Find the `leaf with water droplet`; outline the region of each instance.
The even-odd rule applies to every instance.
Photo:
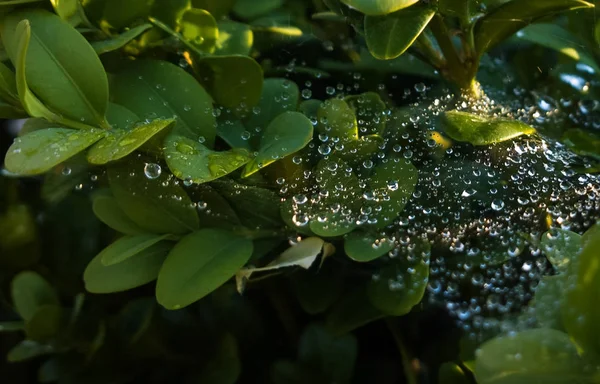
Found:
[[[197,213],[189,197],[181,186],[173,182],[164,171],[159,177],[152,179],[147,178],[144,172],[145,163],[133,160],[116,163],[108,169],[108,176],[111,190],[119,206],[134,223],[147,232],[159,234],[185,234],[197,229],[199,225]]]
[[[570,129],[565,132],[561,140],[572,150],[576,153],[585,156],[590,156],[600,160],[600,138],[592,133],[578,128]]]
[[[130,125],[141,120],[138,115],[133,112],[127,108],[121,105],[111,102],[108,106],[107,112],[106,114],[107,120],[113,129],[119,129],[123,130],[128,129]]]
[[[354,231],[346,236],[344,240],[344,248],[346,255],[355,261],[362,262],[368,262],[376,259],[386,254],[394,248],[394,241],[386,237],[376,236],[360,231]]]
[[[385,15],[411,6],[418,2],[418,0],[340,0],[345,4],[367,15]]]
[[[219,33],[216,20],[209,12],[203,9],[189,8],[183,13],[178,21],[179,30],[184,39],[197,48],[206,53],[213,53],[215,48]]]
[[[180,240],[170,253],[159,273],[156,289],[156,297],[158,302],[167,309],[180,309],[204,297],[229,280],[249,259],[252,254],[253,248],[252,241],[225,230],[213,229],[202,229],[186,236]]]
[[[260,142],[260,148],[257,155],[251,162],[247,164],[242,177],[247,177],[281,158],[292,154],[302,149],[312,140],[313,134],[313,128],[312,124],[308,118],[299,112],[284,112],[273,120],[265,129]]]
[[[541,238],[540,247],[554,267],[560,270],[564,270],[572,260],[577,257],[582,248],[582,237],[578,234],[567,230],[553,229],[552,230],[544,233]]]
[[[535,318],[537,322],[541,327],[554,329],[564,331],[562,324],[561,311],[561,297],[566,289],[564,275],[555,275],[553,276],[543,276],[535,288],[534,300],[529,304],[534,307]]]
[[[177,120],[173,119],[157,119],[147,123],[142,123],[133,127],[129,130],[111,130],[110,134],[92,146],[87,155],[89,163],[98,165],[121,159],[141,147],[153,137],[162,131],[174,125]]]
[[[121,262],[107,266],[102,263],[102,255],[100,254],[93,258],[87,266],[84,272],[83,278],[85,285],[87,291],[93,293],[110,293],[126,291],[146,284],[153,281],[157,278],[160,269],[168,254],[173,247],[173,243],[163,241],[155,244],[137,253],[135,257],[131,257]]]
[[[5,159],[5,168],[11,172],[21,175],[34,175],[43,173],[47,171],[84,150],[105,136],[106,131],[98,129],[82,130],[76,130],[61,128],[49,128],[32,132],[24,136],[17,138],[8,150]]]
[[[356,221],[353,215],[347,216],[341,211],[333,212],[329,209],[322,211],[315,213],[309,222],[310,230],[316,235],[324,237],[338,237],[346,234],[354,230],[357,226]]]
[[[362,94],[349,96],[344,99],[354,111],[357,119],[359,131],[362,135],[380,135],[384,133],[386,124],[386,106],[377,93],[371,92],[367,92]]]
[[[227,151],[217,152],[209,149],[200,143],[184,137],[172,134],[167,137],[164,150],[166,162],[175,176],[183,180],[188,179],[195,183],[199,184],[214,180],[224,176],[234,171],[250,161],[248,150],[235,148]]]
[[[330,137],[337,137],[345,141],[358,139],[358,124],[354,111],[346,101],[338,99],[330,99],[321,104],[317,112],[318,123],[317,130],[320,134]]]
[[[468,142],[476,146],[484,146],[509,140],[524,135],[531,135],[537,132],[534,128],[518,120],[514,120],[505,118],[492,118],[454,110],[445,112],[442,119],[446,134],[456,141]]]
[[[413,43],[427,26],[435,14],[435,10],[428,5],[429,4],[416,4],[410,7],[396,12],[381,16],[366,16],[364,24],[366,44],[369,50],[374,57],[381,60],[387,60],[396,58],[405,52]]]
[[[152,28],[151,24],[146,23],[132,28],[116,36],[106,40],[96,41],[91,44],[97,54],[100,55],[106,53],[115,51],[125,46],[143,33]]]

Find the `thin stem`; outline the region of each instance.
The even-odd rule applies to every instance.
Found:
[[[401,334],[397,329],[392,319],[387,316],[384,320],[393,337],[397,347],[400,353],[403,367],[406,375],[408,384],[418,384],[419,380],[417,374],[413,368],[412,362],[409,355],[407,348],[405,346],[405,342]]]

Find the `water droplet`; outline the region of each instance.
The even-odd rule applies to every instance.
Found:
[[[492,201],[491,206],[495,211],[501,211],[504,207],[505,205],[503,201],[499,199],[496,199]]]
[[[160,165],[155,163],[146,163],[145,167],[144,168],[144,172],[145,176],[149,179],[154,179],[158,178],[161,174],[162,170]]]

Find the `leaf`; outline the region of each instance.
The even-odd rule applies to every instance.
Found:
[[[428,283],[429,273],[429,264],[428,259],[430,251],[429,243],[421,241],[416,245],[415,250],[410,251],[410,258],[403,255],[391,260],[388,265],[383,268],[379,274],[378,278],[370,281],[367,287],[367,294],[371,302],[374,307],[389,315],[396,316],[401,316],[410,312],[412,308],[421,302]]]
[[[18,96],[18,90],[17,90],[15,73],[4,64],[0,62],[0,95],[5,102],[14,106],[19,106],[20,102]]]
[[[93,209],[94,213],[98,219],[111,228],[119,232],[130,235],[134,235],[144,233],[144,230],[139,227],[135,222],[131,220],[119,206],[115,198],[111,195],[101,195],[93,198]]]
[[[557,51],[571,58],[576,61],[583,63],[594,69],[595,73],[600,73],[600,68],[593,56],[583,49],[584,45],[580,42],[576,36],[559,26],[554,24],[537,23],[529,26],[517,32],[516,36],[522,39]]]
[[[439,370],[438,377],[438,384],[470,384],[471,382],[469,377],[463,370],[460,366],[451,362],[447,362],[442,364]]]
[[[57,294],[52,286],[43,278],[35,272],[31,271],[24,271],[15,276],[11,282],[11,294],[13,303],[17,312],[25,322],[30,321],[33,317],[38,309],[44,305],[50,305],[61,306]]]
[[[365,206],[371,208],[371,213],[368,214],[368,218],[375,228],[381,228],[385,227],[393,222],[403,210],[412,195],[418,181],[418,171],[410,162],[404,159],[396,158],[391,158],[387,161],[377,166],[373,174],[370,178],[370,182],[367,191],[371,198],[365,202]]]
[[[247,177],[279,159],[292,154],[303,148],[312,140],[313,132],[313,126],[309,119],[299,112],[284,112],[273,120],[266,128],[263,133],[258,154],[251,162],[247,164],[242,177]]]
[[[300,305],[305,312],[311,315],[319,314],[324,312],[332,306],[341,296],[343,289],[343,275],[334,272],[331,268],[326,271],[322,267],[318,272],[308,271],[304,272],[300,271],[293,274],[292,281],[295,293]]]
[[[554,276],[543,276],[536,287],[534,298],[534,311],[536,320],[539,325],[544,328],[549,328],[564,331],[561,315],[561,298],[565,289],[565,280],[563,275],[556,275]]]
[[[164,240],[170,239],[171,235],[138,234],[140,235],[131,235],[120,238],[101,251],[99,255],[102,265],[109,266],[122,262],[136,255],[150,247]]]
[[[386,123],[386,114],[387,108],[385,104],[381,99],[377,93],[371,92],[367,92],[359,95],[348,96],[344,99],[355,112],[355,114],[358,120],[358,126],[361,136],[367,135],[384,134]]]
[[[541,236],[540,247],[554,267],[559,270],[563,270],[567,267],[571,260],[578,255],[582,248],[582,237],[578,234],[570,231],[557,229],[546,232]]]
[[[346,255],[355,261],[362,262],[368,262],[376,259],[386,254],[393,249],[395,245],[393,240],[386,237],[378,237],[359,231],[354,231],[346,236],[344,243],[344,248]]]
[[[247,56],[235,55],[230,56],[213,56],[200,58],[195,64],[194,69],[201,79],[203,84],[213,97],[215,102],[225,107],[234,109],[252,107],[258,104],[260,100],[263,83],[263,72],[261,66],[253,59]]]
[[[183,188],[163,174],[155,178],[148,178],[145,174],[142,163],[133,163],[126,164],[119,164],[108,169],[108,176],[111,190],[119,206],[134,223],[147,232],[159,234],[185,234],[197,229],[199,225],[198,217],[190,199]]]
[[[287,267],[298,266],[304,269],[309,269],[323,249],[325,242],[321,239],[317,237],[309,237],[301,241],[297,244],[289,248],[273,261],[264,267],[258,268],[247,268],[241,269],[235,273],[236,281],[238,292],[243,293],[246,282],[254,272],[260,272],[274,270]]]
[[[338,335],[346,334],[371,322],[384,317],[386,315],[372,305],[367,295],[365,287],[362,285],[349,292],[344,293],[339,301],[333,305],[326,318],[326,326],[333,334]]]
[[[491,118],[453,110],[445,112],[443,116],[443,121],[445,128],[445,133],[453,139],[457,141],[468,142],[476,146],[482,146],[489,145],[512,139],[522,135],[531,135],[537,132],[535,129],[520,121],[501,118]]]
[[[202,51],[208,53],[213,53],[215,48],[219,33],[216,20],[214,18],[207,10],[192,8],[186,10],[178,21],[180,32],[183,38]]]
[[[567,332],[574,342],[583,349],[586,354],[597,355],[600,351],[600,331],[597,325],[600,320],[600,309],[597,302],[597,293],[600,288],[600,265],[598,261],[598,250],[600,246],[600,237],[597,233],[587,241],[576,262],[570,263],[566,278],[570,284],[568,284],[561,303],[563,324]]]
[[[235,384],[238,380],[242,368],[238,353],[238,346],[235,338],[231,333],[226,333],[221,339],[216,350],[211,354],[211,358],[204,366],[200,375],[194,377],[194,382],[205,384]]]
[[[40,342],[48,342],[58,334],[63,324],[63,310],[59,305],[46,305],[39,306],[31,318],[26,322],[25,331],[28,340]]]
[[[419,4],[384,16],[365,16],[364,28],[365,30],[365,37],[368,49],[375,58],[382,60],[394,59],[404,53],[413,43],[426,27],[436,11],[426,5]]]
[[[81,152],[105,136],[105,131],[97,129],[83,130],[76,130],[61,128],[50,128],[36,131],[16,139],[7,152],[5,160],[5,168],[11,172],[21,175],[34,175],[44,173],[57,165]]]
[[[279,214],[280,208],[280,197],[272,191],[267,189],[239,184],[232,182],[225,182],[214,185],[218,190],[232,206],[237,213],[243,225],[252,229],[263,229],[268,228],[280,229],[283,224]]]
[[[526,3],[511,1],[503,4],[478,20],[475,26],[474,33],[476,50],[480,56],[502,41],[526,26],[541,18],[549,16],[554,14],[577,9],[591,8],[595,6],[588,2],[581,0],[546,0],[542,1],[530,1]]]
[[[251,147],[249,141],[251,134],[246,129],[242,122],[233,116],[227,116],[218,122],[217,131],[217,135],[223,139],[231,148],[242,148],[251,151]]]
[[[10,362],[19,362],[29,360],[35,358],[39,356],[50,354],[54,352],[54,348],[52,346],[43,344],[30,340],[23,340],[9,351],[7,354],[7,360]]]
[[[110,103],[107,112],[107,119],[113,129],[118,129],[125,130],[129,128],[132,124],[141,120],[137,115],[125,107],[114,103]]]
[[[174,125],[176,121],[175,119],[157,119],[147,123],[141,123],[128,130],[112,130],[110,134],[102,139],[91,148],[87,155],[88,161],[92,164],[99,165],[118,160],[130,154],[139,148],[160,132]]]
[[[249,55],[253,46],[254,36],[252,29],[248,25],[232,21],[226,20],[218,23],[219,35],[216,44],[215,55]]]
[[[480,348],[477,357],[475,368],[475,375],[479,384],[510,384],[541,383],[556,384],[582,382],[591,382],[591,377],[584,373],[584,364],[578,355],[576,347],[565,333],[550,329],[540,328],[523,331],[513,335],[497,337],[483,344]]]
[[[232,277],[249,259],[252,253],[253,246],[251,241],[227,231],[215,229],[202,229],[186,236],[180,240],[170,253],[161,270],[158,279],[156,289],[156,297],[159,303],[166,308],[172,310],[182,308],[204,297],[223,284]]]
[[[152,28],[152,25],[146,23],[127,30],[123,33],[113,38],[106,40],[98,41],[91,43],[92,46],[95,52],[99,55],[106,53],[115,51],[123,47],[138,37],[143,33]]]
[[[192,0],[191,3],[193,7],[206,10],[210,12],[216,19],[220,19],[227,15],[231,10],[236,0]],[[221,29],[219,26],[219,30]]]
[[[233,12],[238,16],[243,19],[253,19],[268,13],[282,6],[283,4],[283,0],[237,0],[233,8]]]
[[[205,145],[212,148],[216,132],[216,123],[213,115],[212,100],[210,96],[196,80],[182,68],[167,62],[151,60],[137,60],[124,70],[116,74],[112,84],[111,93],[115,102],[129,109],[142,118],[177,118],[177,123],[172,133],[194,140],[204,140]]]
[[[76,26],[82,22],[82,17],[84,17],[82,7],[78,0],[51,0],[52,5],[55,11],[60,17],[62,19],[70,23],[71,25]]]
[[[478,11],[479,0],[439,0],[438,5],[438,12],[445,16],[455,17],[459,19],[460,23],[463,27],[468,26],[471,22],[472,17],[474,17]]]
[[[325,327],[315,324],[310,324],[304,331],[300,339],[298,349],[298,359],[301,364],[312,368],[322,373],[330,379],[326,382],[335,383],[350,383],[353,373],[358,353],[358,343],[354,335],[351,334],[340,336],[331,335]]]
[[[15,30],[21,19],[27,19],[31,27],[31,38],[27,51],[25,73],[29,87],[42,102],[54,111],[74,121],[106,128],[108,125],[104,117],[108,104],[108,81],[102,64],[90,44],[70,25],[57,16],[42,10],[29,10],[10,14],[4,21],[2,37],[10,57],[17,68],[18,36]]]
[[[583,156],[590,156],[600,160],[600,138],[593,134],[578,128],[568,129],[563,135],[561,141],[565,143],[572,151]]]
[[[129,26],[140,20],[145,19],[149,16],[155,0],[129,0],[124,3],[119,0],[106,0],[105,2],[102,21],[113,29],[120,30]]]
[[[358,124],[354,111],[344,100],[336,99],[329,99],[321,104],[317,111],[317,118],[319,123],[316,128],[321,134],[341,139],[345,141],[358,139]]]
[[[402,9],[407,8],[417,3],[419,0],[341,0],[341,2],[367,15],[375,16],[378,15],[384,15],[398,11]]]
[[[24,330],[25,324],[23,321],[4,321],[0,322],[0,332],[9,332],[20,331]]]
[[[102,264],[102,255],[100,254],[93,258],[84,271],[83,279],[85,283],[86,290],[91,293],[110,293],[126,291],[146,284],[156,279],[160,269],[168,254],[173,247],[172,243],[163,241],[155,244],[138,253],[135,257],[131,257],[119,263],[108,266]]]
[[[214,188],[206,184],[197,187],[191,197],[195,199],[201,227],[208,227],[228,229],[241,225],[240,219],[225,197]]]
[[[199,184],[211,181],[222,177],[234,171],[250,161],[251,159],[247,150],[243,149],[233,149],[228,151],[216,152],[195,141],[182,136],[170,135],[165,141],[165,146],[164,150],[166,161],[170,169],[176,177]]]

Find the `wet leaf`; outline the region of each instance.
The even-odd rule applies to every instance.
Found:
[[[41,174],[47,171],[84,150],[105,136],[105,131],[97,129],[83,130],[76,130],[61,128],[47,128],[49,129],[38,130],[16,139],[7,152],[5,160],[5,168],[11,172],[21,175],[32,175]]]
[[[187,180],[199,184],[211,181],[222,177],[234,171],[250,161],[251,159],[247,150],[235,148],[228,151],[217,152],[209,149],[196,141],[181,136],[171,135],[165,141],[165,146],[164,151],[167,164],[175,176],[183,180]]]
[[[146,284],[153,281],[157,278],[160,269],[168,254],[173,247],[173,244],[169,242],[159,242],[137,253],[135,257],[131,257],[119,263],[108,266],[102,264],[102,255],[100,254],[93,258],[84,271],[83,279],[85,283],[86,291],[93,293],[111,293],[129,290]]]
[[[379,237],[360,231],[354,231],[346,236],[344,242],[344,248],[346,255],[355,261],[362,262],[368,262],[376,259],[386,254],[394,248],[394,241],[386,237]]]
[[[374,57],[381,60],[387,60],[395,58],[404,53],[413,43],[426,27],[435,14],[434,10],[426,5],[420,4],[392,13],[382,16],[366,16],[364,25],[366,42],[369,50]]]
[[[159,303],[166,308],[172,310],[182,308],[204,297],[223,284],[232,277],[249,259],[252,254],[253,246],[251,241],[227,231],[215,229],[202,229],[184,237],[171,251],[160,272],[156,288],[156,297]]]
[[[132,221],[119,206],[115,198],[111,194],[98,195],[93,200],[93,210],[98,219],[111,228],[119,232],[130,235],[134,235],[144,233],[144,230]]]
[[[28,85],[41,102],[56,112],[74,121],[102,127],[109,126],[104,117],[108,104],[108,80],[102,64],[90,44],[70,25],[55,15],[43,10],[29,10],[10,14],[4,21],[2,37],[10,57],[17,68],[18,41],[19,37],[15,30],[20,20],[27,19],[31,28],[31,38],[27,50],[25,73]],[[75,54],[78,60],[72,60]]]
[[[571,260],[577,257],[582,248],[582,240],[581,235],[570,231],[559,229],[554,229],[544,233],[541,238],[540,247],[554,267],[559,270],[563,270],[567,267]]]
[[[111,190],[119,206],[134,223],[147,232],[159,234],[185,234],[197,229],[199,225],[198,217],[190,199],[183,188],[169,179],[165,172],[157,176],[152,174],[150,179],[144,172],[144,163],[133,162],[129,163],[122,163],[108,168],[108,174]]]
[[[384,313],[372,305],[367,295],[366,286],[359,286],[353,290],[343,294],[341,300],[334,304],[330,310],[326,318],[326,326],[333,334],[338,335],[346,334],[371,322],[385,317]]]
[[[96,53],[99,55],[110,52],[115,51],[123,47],[135,39],[148,30],[152,28],[152,24],[143,24],[130,29],[117,36],[107,40],[97,41],[91,44]]]
[[[540,382],[554,384],[573,382],[588,382],[589,376],[584,373],[584,364],[578,355],[576,346],[572,343],[567,334],[551,329],[540,328],[523,331],[512,335],[497,337],[483,344],[478,352],[475,369],[475,375],[479,384],[507,384]]]
[[[543,276],[535,289],[534,302],[533,306],[536,320],[539,325],[544,328],[549,328],[564,331],[561,315],[561,298],[566,287],[564,276],[559,275],[553,276]]]
[[[490,118],[459,111],[446,111],[443,116],[443,120],[446,134],[456,141],[468,142],[476,146],[482,146],[489,145],[512,139],[522,135],[531,135],[537,132],[535,129],[521,121],[501,118]]]
[[[186,10],[178,21],[180,32],[184,39],[202,51],[208,53],[213,53],[215,48],[219,33],[216,20],[207,10],[192,8]]]
[[[23,319],[27,322],[31,320],[39,308],[45,305],[61,306],[57,294],[54,289],[45,279],[35,272],[31,271],[24,271],[15,276],[11,283],[11,292],[12,300],[16,310]]]
[[[355,112],[357,118],[359,131],[362,136],[367,135],[384,134],[386,123],[386,115],[387,108],[385,104],[377,94],[373,92],[366,92],[366,93],[346,97],[345,100]]]
[[[261,138],[260,147],[257,156],[247,165],[242,176],[247,177],[281,158],[292,154],[303,148],[312,140],[313,132],[313,126],[309,119],[299,112],[285,112],[278,116],[266,127]]]
[[[358,124],[354,111],[344,100],[336,99],[329,99],[320,105],[317,111],[317,116],[319,123],[317,127],[318,132],[324,135],[339,138],[346,141],[349,140],[358,140]]]
[[[132,257],[164,240],[170,239],[171,235],[140,234],[138,235],[131,235],[120,238],[101,251],[99,255],[101,262],[104,266],[110,266],[124,261]]]
[[[553,14],[577,9],[591,8],[594,4],[581,0],[545,0],[543,1],[530,1],[526,3],[511,1],[503,4],[492,11],[477,21],[474,32],[476,49],[480,56],[505,39],[531,23],[541,18],[553,15]]]

